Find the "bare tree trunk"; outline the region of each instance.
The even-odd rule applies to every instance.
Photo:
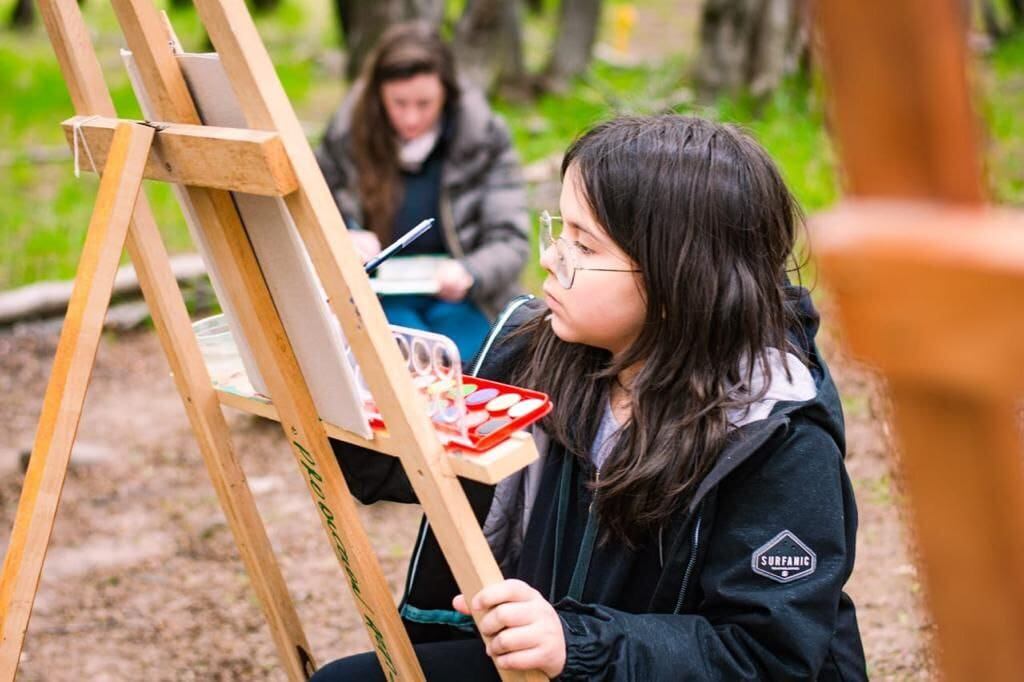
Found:
[[[1020,28],[1024,23],[1024,0],[1009,0],[1010,9],[1013,17],[1014,25]]]
[[[566,89],[571,79],[585,72],[589,65],[591,59],[601,15],[602,0],[562,0],[560,8],[559,20],[550,59],[545,69],[543,79],[545,90],[561,91]]]
[[[982,22],[986,33],[993,42],[998,42],[1012,34],[1016,29],[1020,28],[1024,19],[1024,0],[1006,0],[998,3],[994,0],[977,0],[980,4]]]
[[[358,0],[336,0],[347,53],[346,76],[350,81],[358,77],[365,59],[381,35],[388,26],[404,19],[404,3],[399,0],[376,0],[369,2]]]
[[[455,32],[454,47],[460,75],[486,92],[491,92],[499,85],[523,86],[528,80],[522,50],[522,0],[468,0]]]
[[[438,25],[443,17],[444,4],[442,0],[334,0],[335,9],[341,35],[345,41],[347,54],[346,77],[350,80],[357,78],[361,71],[364,60],[376,44],[382,33],[392,24],[415,19],[422,19]]]
[[[33,0],[17,0],[15,5],[8,19],[8,28],[15,29],[24,29],[33,25],[35,18],[35,14]]]
[[[695,67],[695,80],[699,97],[705,102],[720,95],[747,92],[758,98],[768,95],[777,88],[785,76],[798,70],[805,57],[809,41],[806,12],[803,0],[706,0],[702,16],[700,48]]]
[[[506,7],[506,56],[499,80],[500,87],[505,96],[520,99],[532,98],[534,91],[534,80],[529,73],[526,66],[523,44],[523,20],[524,8],[520,0],[507,2]]]
[[[277,9],[280,5],[281,0],[249,0],[249,4],[254,15],[267,14]]]
[[[998,13],[991,0],[982,0],[981,4],[982,20],[986,34],[991,38],[993,42],[997,42],[1005,36],[1005,29],[1001,21]]]
[[[444,0],[406,0],[409,7],[408,12],[415,17],[429,22],[435,25],[440,25],[444,17],[445,4]]]

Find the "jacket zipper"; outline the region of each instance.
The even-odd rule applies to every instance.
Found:
[[[511,316],[519,307],[535,297],[529,294],[522,294],[510,301],[503,312],[494,322],[485,338],[484,344],[470,363],[470,375],[475,376],[479,371],[485,358],[498,334]]]
[[[418,568],[418,564],[429,526],[429,520],[425,519],[420,533],[418,537],[413,558],[410,564],[409,574],[407,580],[405,592],[403,596],[402,605],[406,602],[411,591],[416,572]]]
[[[460,243],[454,224],[454,218],[453,211],[449,195],[447,189],[442,186],[441,191],[440,204],[439,208],[440,212],[440,220],[444,237],[450,252],[454,258],[460,260],[465,258],[465,252]]]
[[[702,503],[695,521],[692,543],[691,554],[686,567],[675,607],[672,614],[677,614],[680,612],[686,593],[689,581],[696,562],[703,508]]]

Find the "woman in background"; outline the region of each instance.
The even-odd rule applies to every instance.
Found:
[[[490,110],[482,94],[457,82],[452,53],[431,25],[418,22],[394,26],[386,32],[368,60],[364,72],[330,122],[316,156],[358,250],[368,259],[426,218],[437,218],[435,226],[405,249],[402,255],[431,255],[440,257],[435,272],[437,295],[382,296],[382,305],[390,323],[441,333],[455,340],[464,361],[474,355],[490,325],[490,320],[517,292],[518,279],[529,252],[527,233],[528,218],[522,172],[504,122]]]

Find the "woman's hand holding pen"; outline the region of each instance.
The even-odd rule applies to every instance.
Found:
[[[443,300],[450,302],[459,302],[465,298],[474,281],[473,277],[460,261],[453,259],[449,259],[441,262],[436,269],[435,276],[439,288],[438,297]]]
[[[353,243],[357,251],[360,255],[364,263],[378,254],[381,250],[381,245],[377,236],[372,232],[364,230],[350,230],[349,233]]]
[[[398,253],[410,243],[426,232],[436,222],[432,217],[422,221],[385,249],[381,251],[380,242],[372,232],[362,231],[351,231],[353,243],[362,256],[366,273],[372,273],[382,262]],[[474,282],[474,277],[462,263],[457,260],[449,258],[441,261],[436,268],[435,277],[438,287],[438,298],[452,303],[464,300]]]
[[[500,668],[512,670],[540,670],[550,678],[558,676],[566,664],[566,647],[561,620],[554,608],[539,592],[522,581],[510,579],[486,587],[475,595],[470,606],[473,614],[484,614],[478,621],[479,632],[491,639],[486,650]],[[453,607],[462,614],[470,615],[470,611],[462,594],[453,599]]]

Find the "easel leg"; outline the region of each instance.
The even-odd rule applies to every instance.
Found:
[[[138,194],[154,132],[151,127],[123,123],[116,131],[100,186],[44,400],[38,429],[0,579],[0,622],[2,626],[0,645],[0,677],[14,679],[62,489],[119,261]]]
[[[139,278],[140,284],[214,487],[249,577],[262,608],[288,680],[306,680],[315,666],[309,646],[249,488],[231,445],[230,434],[200,355],[181,294],[168,261],[168,257],[144,194],[139,194],[128,235],[127,247]],[[77,3],[72,0],[39,0],[39,7],[69,90],[76,112],[81,115],[117,116]]]
[[[201,356],[185,305],[172,272],[160,235],[148,210],[137,210],[128,239],[128,250],[138,274],[143,293],[214,488],[254,590],[260,602],[284,670],[290,681],[307,680],[315,669],[315,662],[287,587],[275,557],[246,478],[232,446],[230,432]]]

